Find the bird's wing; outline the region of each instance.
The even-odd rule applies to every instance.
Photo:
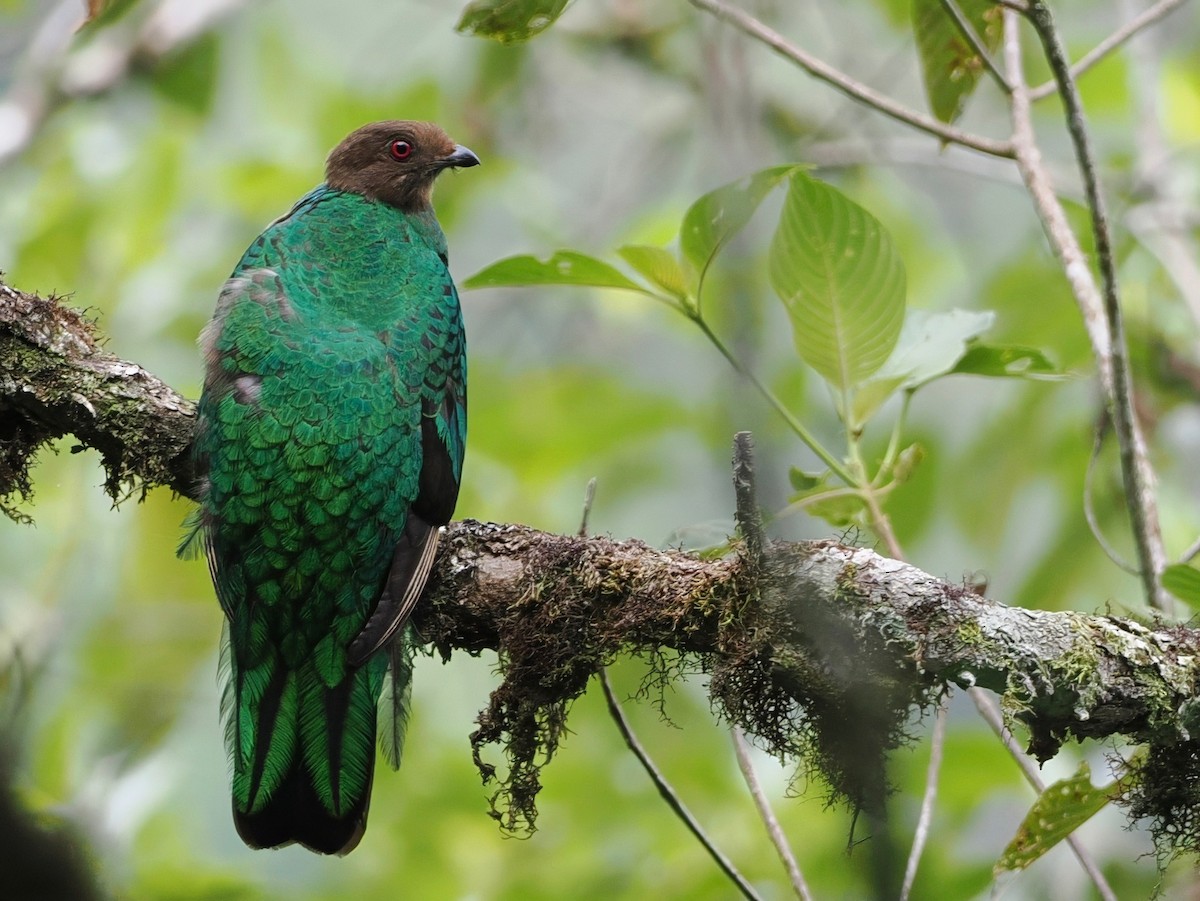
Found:
[[[350,644],[348,655],[351,666],[360,666],[374,653],[388,643],[409,618],[426,585],[436,554],[441,529],[427,523],[410,510],[403,537],[397,543],[386,583],[377,605],[361,631]]]
[[[409,508],[403,532],[396,545],[384,590],[365,626],[348,649],[351,665],[359,665],[390,641],[407,622],[426,585],[436,554],[441,526],[450,521],[457,499],[465,446],[466,412],[466,379],[465,340],[457,295],[448,272],[443,269],[432,294],[440,299],[436,314],[428,318],[420,346],[425,349],[419,386],[414,386],[421,396],[421,466],[417,494]]]

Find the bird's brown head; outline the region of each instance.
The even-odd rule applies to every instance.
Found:
[[[429,206],[433,183],[437,175],[447,168],[476,166],[480,162],[472,151],[456,143],[438,126],[429,122],[392,120],[368,124],[351,133],[329,155],[326,168],[326,182],[331,188],[360,194],[396,207],[406,212],[416,212]]]

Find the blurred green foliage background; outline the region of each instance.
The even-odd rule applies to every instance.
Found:
[[[1011,164],[946,149],[852,104],[682,2],[577,0],[555,26],[527,45],[503,46],[454,33],[456,6],[438,2],[145,0],[72,37],[83,11],[74,3],[2,0],[0,17],[0,267],[20,290],[67,295],[97,318],[112,352],[141,364],[193,398],[201,385],[195,340],[244,245],[320,178],[325,154],[347,132],[372,118],[433,118],[485,164],[440,180],[435,199],[459,281],[500,257],[573,247],[607,258],[620,243],[670,243],[685,207],[704,191],[773,163],[808,162],[887,225],[907,262],[912,307],[998,310],[997,339],[1039,347],[1078,378],[1057,383],[948,379],[921,395],[910,420],[926,459],[888,506],[912,563],[952,580],[984,573],[995,599],[1047,609],[1137,606],[1139,587],[1101,552],[1082,518],[1082,486],[1098,410],[1090,355],[1078,315]],[[79,834],[108,893],[126,899],[417,898],[506,899],[729,899],[734,891],[666,808],[620,740],[595,689],[574,706],[572,733],[545,772],[537,833],[525,841],[505,837],[490,819],[466,738],[494,680],[495,658],[420,659],[404,768],[378,774],[366,841],[346,860],[245,850],[231,827],[215,676],[220,614],[203,565],[174,558],[187,503],[160,491],[110,510],[95,453],[74,454],[69,440],[38,466],[33,528],[0,521],[0,662],[5,740],[21,802]],[[731,531],[730,440],[736,430],[755,431],[763,507],[787,506],[789,467],[816,463],[692,326],[652,302],[579,289],[465,292],[472,406],[461,516],[568,532],[577,528],[586,480],[599,477],[591,530],[661,544],[705,546]],[[1149,69],[1118,53],[1082,81],[1120,233],[1120,265],[1143,409],[1155,448],[1169,551],[1178,555],[1200,531],[1195,365],[1197,328],[1176,275],[1162,262],[1146,175],[1145,94],[1159,103],[1174,202],[1200,224],[1200,22],[1188,8],[1144,41]],[[938,806],[914,898],[986,897],[993,864],[1034,797],[1006,753],[962,701],[955,701]],[[713,837],[769,899],[788,896],[787,883],[741,782],[724,726],[714,721],[699,677],[668,689],[661,717],[653,695],[627,705],[644,742]],[[706,300],[716,328],[813,430],[837,447],[837,425],[825,388],[797,363],[783,313],[768,289],[763,258],[779,199],[774,198],[722,258]],[[825,59],[919,107],[924,103],[905,2],[747,4]],[[818,898],[864,897],[864,852],[847,848],[850,818],[801,773],[760,755],[757,765]],[[1145,897],[1158,881],[1148,839],[1109,808],[1080,833],[1123,898]],[[1061,848],[1006,884],[1005,898],[1086,898],[1090,889],[1073,858]],[[907,848],[924,782],[927,741],[894,755],[893,836]],[[1076,57],[1116,27],[1131,4],[1063,0],[1060,19]],[[1117,470],[1109,448],[1100,461],[1096,505],[1105,532],[1128,555]],[[1068,197],[1080,195],[1053,99],[1038,110],[1044,149]],[[974,130],[1006,136],[1005,105],[985,79],[963,122]],[[1082,757],[1103,775],[1107,747],[1071,748],[1045,768],[1048,781],[1072,772]],[[775,521],[780,538],[829,537],[828,525],[797,515]],[[614,668],[619,692],[636,695],[648,668],[635,659]]]

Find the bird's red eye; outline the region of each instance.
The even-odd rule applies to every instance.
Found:
[[[391,143],[390,148],[390,153],[393,159],[397,161],[404,161],[411,155],[413,147],[409,142],[401,140],[396,140]]]

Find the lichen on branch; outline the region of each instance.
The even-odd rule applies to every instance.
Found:
[[[774,753],[820,771],[835,793],[866,809],[883,804],[885,752],[904,741],[913,712],[953,685],[982,687],[1001,694],[1010,719],[1028,729],[1031,752],[1044,761],[1067,740],[1122,738],[1150,747],[1126,802],[1135,815],[1148,817],[1167,846],[1200,850],[1200,709],[1195,701],[1200,631],[1112,616],[1012,608],[872,551],[831,542],[763,542],[760,551],[710,560],[629,540],[554,535],[520,526],[467,521],[448,526],[425,603],[414,618],[421,635],[437,653],[497,651],[503,678],[483,711],[472,744],[482,775],[495,778],[487,746],[504,745],[508,767],[494,800],[495,814],[510,830],[533,828],[539,770],[555,753],[570,705],[600,666],[625,653],[656,660],[679,654],[707,675],[716,711]],[[75,310],[0,285],[0,496],[9,506],[29,493],[28,466],[40,447],[66,433],[101,451],[110,495],[135,485],[192,493],[186,453],[194,415],[191,404],[139,367],[102,352],[92,324]]]
[[[17,503],[32,496],[29,470],[38,452],[60,437],[73,434],[81,447],[99,450],[106,473],[105,491],[116,501],[124,487],[165,485],[185,495],[192,491],[186,451],[190,443],[195,406],[139,366],[104,352],[92,322],[81,311],[61,304],[56,297],[43,298],[15,290],[0,281],[0,511],[23,522],[29,517],[18,510]]]

